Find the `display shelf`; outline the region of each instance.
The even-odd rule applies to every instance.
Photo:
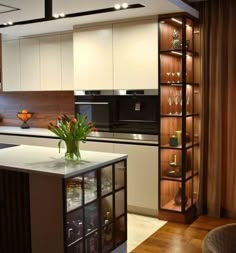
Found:
[[[187,144],[183,147],[182,145],[174,146],[170,146],[170,144],[161,145],[160,147],[166,149],[179,149],[179,150],[183,149],[187,149],[191,148],[196,145],[198,145],[198,142],[193,142],[195,143],[190,142],[189,143],[185,143]]]
[[[183,53],[183,49],[182,48],[180,49],[174,49],[160,50],[160,54],[164,54],[171,55],[178,57],[182,57]],[[186,54],[189,56],[199,56],[199,53],[191,50],[186,50]]]
[[[161,207],[163,209],[168,210],[181,212],[181,205],[176,205],[174,199],[172,199],[172,200],[168,202],[168,203]],[[187,203],[185,205],[185,210],[187,210],[191,207],[192,203],[191,199],[188,199]]]
[[[199,42],[200,38],[199,33],[194,32],[200,27],[195,19],[186,14],[159,15],[159,65],[160,109],[159,170],[159,196],[160,218],[173,221],[186,221],[195,216],[193,211],[195,204],[193,200],[193,196],[197,189],[195,181],[199,170],[199,149],[195,148],[199,146],[200,116],[200,97],[199,58]]]
[[[175,181],[180,182],[182,181],[182,177],[180,176],[173,177],[169,176],[161,176],[160,179],[163,180]],[[193,175],[192,172],[193,171],[187,171],[185,174],[185,181],[189,180],[190,179],[194,176],[198,175],[198,171],[194,171]]]
[[[126,184],[126,160],[121,161],[102,168],[85,173],[80,174],[80,176],[75,177],[65,180],[66,214],[65,213],[66,221],[65,231],[66,245],[66,253],[78,252],[79,253],[109,253],[117,247],[117,242],[122,243],[127,239],[127,210],[126,197],[127,193]],[[80,206],[73,209],[71,204],[67,204],[79,196],[81,201]],[[123,221],[121,224],[121,216]]]

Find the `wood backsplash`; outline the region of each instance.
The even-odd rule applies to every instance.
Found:
[[[33,92],[0,92],[0,126],[21,126],[21,121],[17,118],[16,114],[23,109],[27,109],[29,111],[34,113],[32,118],[27,123],[32,127],[38,127],[47,128],[49,122],[55,123],[57,116],[64,113],[70,116],[74,116],[74,96],[73,91],[37,91]]]

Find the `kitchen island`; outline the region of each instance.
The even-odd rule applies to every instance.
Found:
[[[126,160],[128,155],[109,153],[81,151],[82,160],[78,163],[64,161],[63,149],[59,155],[57,148],[52,148],[21,145],[0,149],[0,252],[37,253],[84,253],[107,252],[125,252],[125,242],[127,238],[127,205]]]

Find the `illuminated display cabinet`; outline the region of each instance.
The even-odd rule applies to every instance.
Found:
[[[159,218],[166,220],[182,222],[187,223],[194,219],[196,214],[196,204],[198,200],[199,164],[199,147],[200,109],[199,50],[200,36],[198,21],[186,14],[180,14],[178,15],[163,15],[159,16],[159,77],[160,99],[160,123],[159,176]]]

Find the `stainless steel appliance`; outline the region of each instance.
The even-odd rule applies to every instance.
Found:
[[[120,90],[114,91],[115,97],[115,111],[114,124],[115,132],[125,133],[148,134],[158,134],[159,132],[158,128],[159,122],[159,101],[158,90]]]
[[[94,121],[99,132],[121,133],[134,134],[140,134],[155,135],[159,134],[159,101],[158,90],[105,90],[101,91],[95,90],[93,91],[89,90],[87,91],[75,91],[75,114],[79,113],[88,115],[88,120]]]
[[[96,126],[96,128],[100,131],[112,131],[113,119],[113,95],[112,97],[113,91],[106,90],[108,91],[101,91],[93,90],[95,91],[88,90],[90,91],[75,91],[74,93],[75,97],[75,114],[80,113],[78,114],[83,114],[87,115],[88,119],[86,120],[95,122]]]

